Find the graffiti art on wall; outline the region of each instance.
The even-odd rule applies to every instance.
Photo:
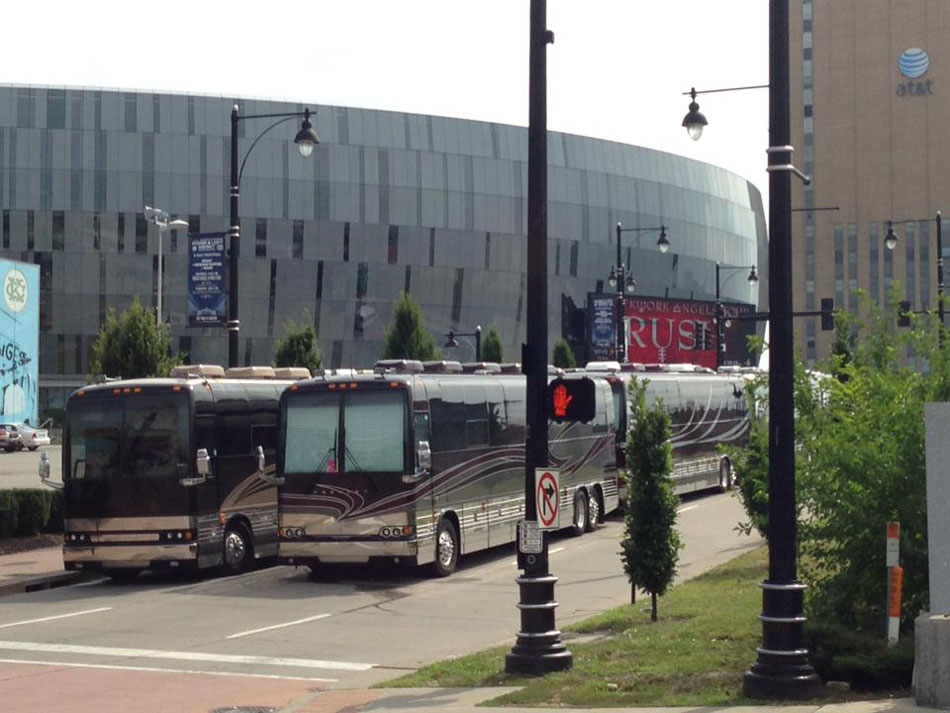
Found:
[[[39,326],[39,266],[0,259],[0,343],[0,410],[3,422],[26,422],[37,425],[38,356]]]

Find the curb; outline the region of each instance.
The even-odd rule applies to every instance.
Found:
[[[48,574],[15,578],[7,582],[0,583],[0,597],[5,596],[71,585],[81,580],[85,573],[77,571],[67,571]]]

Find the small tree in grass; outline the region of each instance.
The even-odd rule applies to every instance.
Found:
[[[674,580],[679,551],[682,546],[679,534],[675,529],[678,499],[674,491],[672,476],[672,447],[670,443],[670,420],[659,399],[649,408],[646,401],[646,382],[633,379],[629,385],[632,425],[629,432],[626,450],[626,461],[628,465],[628,497],[625,516],[625,536],[622,542],[621,556],[625,571],[631,584],[631,602],[635,601],[636,586],[640,586],[651,595],[651,621],[657,621],[657,598],[668,590]]]
[[[555,339],[552,358],[553,366],[561,368],[573,368],[577,364],[573,353],[569,345],[565,339],[559,337]]]
[[[105,324],[100,326],[99,333],[93,345],[93,354],[90,366],[91,374],[115,377],[131,378],[167,376],[172,367],[181,363],[181,354],[170,355],[171,341],[167,326],[156,324],[155,313],[146,310],[136,297],[127,310],[118,316],[114,308],[109,308]]]
[[[426,361],[439,359],[441,355],[431,334],[425,329],[422,308],[407,292],[402,292],[395,305],[392,321],[386,335],[382,359],[411,359]]]
[[[300,325],[295,324],[291,319],[285,323],[285,337],[275,342],[274,367],[307,367],[312,375],[321,367],[322,356],[318,346],[316,334],[311,324],[306,324],[308,315]]]
[[[503,346],[502,341],[498,332],[494,326],[491,326],[482,342],[481,349],[481,356],[483,361],[501,363],[503,360]]]

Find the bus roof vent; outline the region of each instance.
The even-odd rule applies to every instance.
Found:
[[[501,367],[498,363],[492,362],[469,362],[460,364],[464,373],[476,373],[480,374],[501,373]]]
[[[586,366],[587,371],[621,371],[621,364],[617,361],[589,361]]]
[[[457,361],[427,361],[423,363],[424,371],[427,373],[462,373],[463,371],[461,363]]]
[[[226,374],[228,378],[271,379],[275,378],[275,372],[273,367],[269,366],[248,366],[244,367],[231,367],[227,369]]]
[[[391,372],[402,373],[420,373],[424,371],[423,363],[418,360],[396,359],[386,359],[377,361],[374,365],[374,371],[381,373]]]
[[[223,367],[219,365],[209,364],[191,364],[189,365],[180,365],[176,366],[171,369],[170,376],[174,378],[200,377],[211,378],[222,378],[226,375]]]
[[[501,363],[500,365],[501,373],[506,374],[522,374],[522,367],[521,363]]]
[[[298,380],[311,378],[311,374],[308,368],[304,367],[279,367],[274,369],[274,374],[275,378],[280,379]]]

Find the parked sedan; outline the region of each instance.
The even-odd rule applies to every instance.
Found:
[[[0,448],[7,452],[12,452],[23,448],[20,438],[20,434],[14,424],[0,424]]]
[[[9,452],[26,448],[34,452],[41,446],[50,445],[51,441],[47,429],[36,429],[22,423],[12,423],[10,424],[0,424],[0,447]]]
[[[37,429],[25,424],[15,424],[20,437],[21,448],[27,448],[31,451],[35,451],[38,447],[50,445],[51,440],[47,429]]]

